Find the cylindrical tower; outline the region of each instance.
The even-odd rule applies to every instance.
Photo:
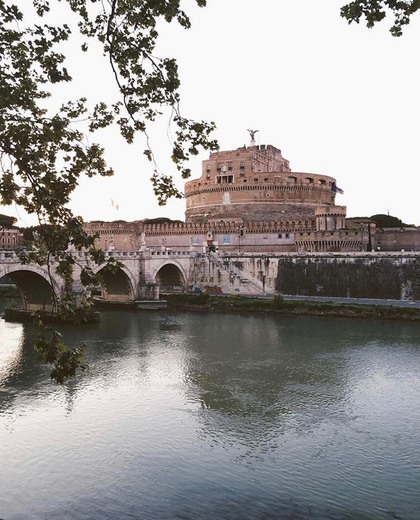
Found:
[[[310,173],[292,172],[288,161],[282,155],[280,150],[271,145],[261,145],[241,148],[234,150],[211,153],[210,158],[202,162],[202,176],[185,184],[186,222],[202,222],[227,220],[232,221],[236,220],[244,222],[276,220],[286,217],[307,219],[315,216],[316,208],[335,207],[335,179],[329,176]]]

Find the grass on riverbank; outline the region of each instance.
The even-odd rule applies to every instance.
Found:
[[[168,308],[175,309],[185,309],[192,310],[196,309],[220,311],[259,312],[271,312],[281,314],[311,315],[337,317],[349,317],[379,319],[420,321],[420,308],[406,308],[391,306],[368,305],[358,304],[346,304],[330,302],[298,301],[285,300],[280,294],[271,299],[250,298],[237,295],[229,296],[213,296],[206,294],[195,295],[191,294],[180,294],[178,295],[167,295],[165,298],[168,304]]]

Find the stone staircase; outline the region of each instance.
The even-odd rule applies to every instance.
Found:
[[[227,262],[222,260],[216,253],[210,253],[207,257],[213,271],[218,273],[218,285],[220,285],[223,293],[231,293],[263,295],[265,292],[262,281],[249,272],[232,265],[231,261]]]

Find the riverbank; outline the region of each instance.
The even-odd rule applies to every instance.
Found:
[[[84,313],[79,316],[77,313],[68,316],[64,316],[56,313],[45,311],[30,311],[19,308],[11,307],[6,307],[1,316],[6,322],[33,322],[34,320],[41,321],[44,323],[73,323],[77,324],[95,322],[100,321],[101,316],[99,312],[94,310],[87,313]]]
[[[372,305],[313,301],[293,300],[287,300],[279,295],[272,299],[266,298],[254,298],[237,295],[213,296],[206,294],[174,294],[165,296],[168,310],[203,310],[218,311],[251,312],[304,315],[353,318],[420,321],[420,308],[399,307],[392,305]],[[18,296],[17,288],[0,287],[0,298],[5,299]],[[89,321],[99,321],[99,313],[98,313]],[[126,308],[134,309],[133,304],[126,304]],[[27,318],[33,319],[33,315],[27,313]],[[119,305],[113,304],[112,309]]]
[[[280,294],[273,299],[257,298],[251,298],[240,296],[212,296],[205,294],[195,295],[191,294],[165,295],[168,305],[168,309],[189,310],[231,311],[244,312],[253,312],[320,316],[375,319],[420,321],[420,309],[391,306],[385,306],[337,303],[331,302],[297,301],[285,300]]]

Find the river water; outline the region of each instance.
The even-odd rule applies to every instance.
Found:
[[[420,519],[420,324],[411,323],[227,313],[150,311],[124,312],[103,312],[101,323],[62,329],[64,340],[73,345],[86,340],[89,370],[61,386],[49,382],[49,368],[39,363],[31,345],[34,335],[32,324],[0,323],[0,519],[13,520],[235,519],[239,520],[300,519]]]

